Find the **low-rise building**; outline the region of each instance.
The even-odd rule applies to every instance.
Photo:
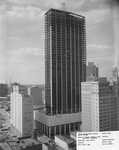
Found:
[[[39,135],[38,137],[37,135],[37,140],[39,140],[42,144],[42,149],[45,150],[66,150],[60,146],[59,145],[55,143],[55,141],[44,135]]]
[[[61,147],[66,150],[76,150],[76,144],[73,139],[64,137],[65,136],[60,135],[56,135],[55,138],[55,143]]]
[[[6,141],[1,143],[0,145],[3,150],[42,150],[42,143],[32,138],[21,138],[23,139],[12,140],[14,139]]]

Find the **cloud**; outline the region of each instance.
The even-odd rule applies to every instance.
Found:
[[[69,9],[71,12],[73,10],[75,12],[79,12],[79,8],[80,8],[85,4],[86,0],[74,0],[74,2],[72,4],[71,1],[67,0],[66,3],[66,9]]]
[[[8,0],[9,3],[12,3],[18,5],[23,5],[21,6],[25,5],[23,6],[33,5],[38,7],[42,7],[40,6],[45,7],[50,7],[52,4],[53,8],[55,5],[56,7],[60,5],[58,4],[64,1],[62,0],[53,1],[51,0],[38,0],[40,1],[36,0],[19,0],[21,1],[17,0]]]
[[[42,80],[40,81],[44,81],[44,70],[44,14],[48,9],[53,8],[57,8],[61,9],[61,3],[66,3],[66,10],[86,16],[86,28],[88,29],[86,34],[87,40],[87,52],[88,56],[87,56],[89,60],[97,61],[97,63],[101,64],[101,67],[107,66],[109,67],[108,63],[111,64],[112,59],[113,49],[110,45],[111,45],[111,38],[109,38],[113,35],[106,32],[110,32],[109,27],[111,23],[111,12],[109,7],[102,6],[102,0],[98,1],[99,0],[72,0],[74,1],[68,0],[1,0],[0,3],[1,4],[0,8],[0,12],[4,13],[3,20],[3,24],[5,27],[5,39],[4,37],[5,43],[5,53],[7,58],[5,63],[1,63],[4,67],[7,63],[7,70],[8,76],[12,76],[15,80],[34,82],[40,82],[39,79],[41,76]],[[21,72],[23,76],[21,77]]]
[[[5,57],[2,52],[1,50],[0,53],[0,83],[4,81],[5,81],[6,77],[6,62]]]
[[[98,1],[99,0],[90,0],[90,2],[94,3]]]
[[[82,12],[83,14],[86,18],[86,22],[88,27],[91,27],[96,25],[97,24],[106,22],[106,23],[111,19],[110,16],[111,12],[109,8],[105,8],[107,9],[93,9],[87,12]]]
[[[28,5],[30,6],[19,6],[13,5],[10,9],[6,11],[6,15],[8,15],[10,17],[16,17],[20,18],[27,17],[31,19],[35,19],[41,17],[42,16],[43,18],[44,12],[44,11],[39,8],[35,7]]]
[[[88,60],[94,61],[95,63],[95,61],[99,63],[99,62],[103,62],[103,63],[107,61],[110,62],[112,62],[114,58],[113,55],[114,55],[113,52],[114,48],[110,46],[106,45],[98,44],[88,44],[87,48],[87,52]]]
[[[113,47],[109,46],[110,45],[94,44],[88,44],[87,47],[87,51],[88,61],[94,62],[98,64],[99,66],[99,76],[106,77],[110,78],[112,75],[112,68],[114,60],[113,53],[113,49],[114,51]]]
[[[9,51],[6,53],[7,57],[10,61],[11,62],[13,63],[18,62],[29,62],[32,58],[32,60],[36,61],[36,64],[38,60],[43,60],[44,58],[44,54],[42,50],[41,52],[39,48],[18,48],[20,49],[15,50],[17,49]]]
[[[15,48],[19,49],[19,45],[23,47],[23,46],[28,47],[33,46],[31,47],[37,46],[41,47],[42,45],[42,50],[44,45],[43,43],[44,37],[43,39],[44,31],[44,11],[42,11],[42,9],[36,7],[30,6],[15,6],[17,5],[13,6],[8,10],[7,9],[3,19],[5,21],[3,21],[5,29],[5,35],[4,33],[6,45],[6,50],[11,48],[10,47],[12,46],[13,50]]]
[[[11,50],[7,52],[6,53],[6,77],[8,80],[11,76],[14,82],[16,81],[21,83],[22,84],[37,84],[39,83],[43,84],[44,82],[44,52],[40,50],[40,49],[36,47],[33,48],[29,47],[25,47],[27,48],[22,48]]]
[[[88,44],[87,47],[89,49],[97,49],[102,50],[107,49],[111,49],[112,47],[108,45],[104,45],[98,44],[100,45],[94,44]]]
[[[39,7],[43,9],[43,10],[47,10],[51,8],[57,8],[61,9],[62,7],[62,3],[65,3],[66,4],[66,8],[70,10],[74,9],[74,10],[78,9],[84,4],[86,0],[79,0],[81,1],[77,0],[73,0],[73,4],[71,1],[67,0],[8,0],[8,2],[14,4],[12,5],[26,6],[30,5],[31,7],[31,5],[35,7]]]

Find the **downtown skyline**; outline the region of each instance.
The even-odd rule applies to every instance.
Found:
[[[9,82],[11,76],[13,82],[15,81],[19,82],[23,84],[44,84],[45,80],[45,68],[44,47],[45,43],[44,34],[44,14],[48,9],[53,8],[61,9],[61,3],[66,3],[66,11],[70,11],[84,16],[86,17],[86,33],[87,61],[93,61],[99,65],[99,76],[103,76],[112,77],[112,68],[115,63],[114,31],[114,27],[113,20],[114,18],[112,10],[109,5],[105,1],[107,0],[88,0],[90,1],[82,0],[78,1],[78,0],[73,1],[69,0],[55,0],[57,1],[49,0],[41,1],[33,0],[28,1],[24,0],[17,1],[19,0],[7,0],[0,2],[0,11],[2,14],[0,17],[0,51],[0,82],[6,82],[6,79]]]

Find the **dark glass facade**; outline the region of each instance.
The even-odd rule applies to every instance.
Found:
[[[52,9],[50,9],[45,15],[45,91],[46,109],[47,115],[51,115],[62,114],[80,112],[81,110],[81,82],[84,82],[86,79],[86,43],[85,22],[85,17],[69,12],[60,10]]]

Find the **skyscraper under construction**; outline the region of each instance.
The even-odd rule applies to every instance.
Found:
[[[36,128],[38,128],[47,135],[51,137],[57,134],[68,134],[71,130],[80,130],[81,118],[81,82],[84,82],[86,79],[86,44],[85,21],[85,17],[80,15],[75,14],[67,11],[54,9],[50,9],[49,11],[45,13],[45,92],[46,112],[36,112],[35,115],[36,124]]]
[[[86,75],[86,45],[85,24],[85,18],[82,16],[69,12],[54,9],[50,9],[45,15],[45,92],[46,106],[47,114],[50,115],[62,114],[80,112],[81,110],[81,97],[80,91],[81,93],[80,82],[85,81]]]

